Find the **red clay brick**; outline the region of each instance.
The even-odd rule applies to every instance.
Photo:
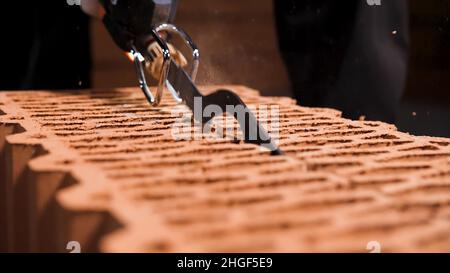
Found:
[[[370,241],[380,242],[383,251],[450,251],[450,139],[412,136],[398,131],[394,126],[378,122],[354,121],[341,118],[339,112],[331,109],[313,109],[296,106],[294,101],[287,98],[260,97],[256,91],[236,86],[232,88],[249,104],[276,104],[280,106],[280,146],[288,155],[274,158],[254,145],[232,143],[227,140],[208,141],[204,140],[174,141],[170,132],[175,119],[170,112],[175,104],[167,98],[161,107],[151,108],[137,89],[71,92],[0,92],[0,140],[1,166],[0,197],[1,251],[51,251],[64,252],[68,241],[80,241],[83,251],[122,252],[127,251],[158,252],[181,252],[254,251],[258,252],[347,251],[367,252],[366,247]]]

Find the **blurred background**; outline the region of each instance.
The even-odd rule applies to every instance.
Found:
[[[289,81],[278,50],[274,18],[273,13],[272,0],[180,0],[175,23],[189,33],[200,48],[201,56],[201,65],[198,78],[198,84],[242,84],[259,90],[264,94],[285,96],[291,94]],[[98,87],[112,87],[136,85],[136,77],[133,68],[121,52],[115,45],[101,22],[95,20],[91,25],[91,38],[93,42],[93,86]]]
[[[276,33],[272,0],[181,0],[177,13],[176,24],[182,27],[190,34],[200,47],[202,55],[201,69],[198,80],[199,84],[242,84],[261,91],[263,95],[291,96],[292,92],[288,76],[279,52]],[[410,56],[406,89],[398,114],[397,126],[402,130],[421,135],[450,136],[450,11],[450,0],[410,0],[410,37],[411,41]],[[101,23],[97,21],[91,24],[93,62],[92,81],[94,87],[136,86],[134,68],[115,45]]]

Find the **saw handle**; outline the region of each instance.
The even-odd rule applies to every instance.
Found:
[[[152,30],[152,37],[161,49],[163,61],[156,93],[154,96],[147,83],[145,68],[146,60],[143,54],[136,49],[136,46],[132,42],[130,46],[131,50],[130,52],[133,56],[140,87],[148,100],[152,106],[157,106],[160,104],[166,84],[168,76],[171,59],[172,58],[169,46],[167,42],[163,37],[162,33],[174,34],[181,38],[191,51],[192,53],[192,65],[190,75],[192,82],[195,82],[198,70],[200,58],[200,54],[199,50],[191,38],[186,32],[172,24],[161,24]],[[177,102],[181,102],[182,100],[179,95],[178,92],[170,88],[168,88],[171,94]],[[165,35],[167,38],[169,35]]]

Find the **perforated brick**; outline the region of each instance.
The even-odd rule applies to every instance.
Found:
[[[280,145],[287,155],[275,157],[255,146],[225,139],[207,140],[174,140],[172,133],[174,103],[167,96],[161,107],[151,108],[138,89],[70,92],[0,92],[0,117],[1,185],[0,196],[2,251],[50,251],[65,252],[68,241],[79,241],[83,251],[130,252],[300,252],[347,251],[368,252],[373,240],[384,252],[411,251],[450,251],[450,139],[412,136],[398,131],[394,126],[378,122],[354,121],[341,118],[339,111],[298,107],[292,99],[260,97],[257,92],[243,87],[229,87],[240,94],[245,102],[251,105],[280,105]]]

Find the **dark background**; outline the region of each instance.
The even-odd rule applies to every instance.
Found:
[[[443,136],[450,136],[450,22],[450,1],[446,0],[429,0],[425,1],[417,0],[410,0],[411,49],[408,81],[403,102],[400,108],[398,126],[401,130],[409,131],[415,134],[421,134]]]

